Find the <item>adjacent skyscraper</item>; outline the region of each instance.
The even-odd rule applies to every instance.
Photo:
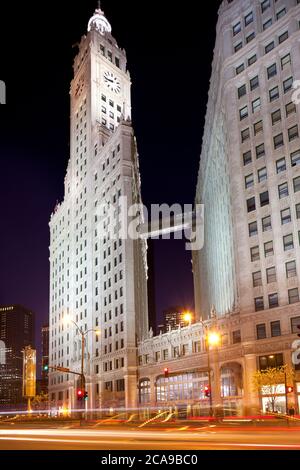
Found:
[[[205,317],[209,316],[211,306],[215,305],[219,317],[228,312],[246,314],[261,311],[261,324],[268,318],[285,322],[299,310],[300,238],[300,163],[299,108],[292,100],[293,82],[300,79],[300,59],[299,38],[300,6],[296,0],[266,0],[262,1],[246,0],[223,1],[220,8],[210,90],[197,193],[197,201],[205,204],[205,248],[194,257],[194,267],[197,310]],[[256,336],[256,327],[247,331],[250,340]],[[259,324],[259,318],[252,320]]]
[[[50,365],[67,367],[74,371],[81,372],[81,337],[78,328],[85,334],[85,347],[84,368],[91,407],[136,406],[137,340],[143,337],[148,330],[147,295],[146,281],[147,273],[146,242],[120,236],[119,224],[120,198],[127,198],[128,206],[141,202],[138,154],[131,122],[131,81],[126,65],[126,53],[118,45],[111,33],[111,26],[102,11],[98,9],[88,23],[88,34],[82,38],[74,65],[74,78],[71,84],[71,153],[65,181],[65,200],[56,207],[50,222],[51,239],[50,252],[51,275],[50,288]],[[75,398],[77,385],[73,375],[49,371],[50,400],[54,405],[76,406]],[[95,333],[96,328],[102,330],[99,338]]]

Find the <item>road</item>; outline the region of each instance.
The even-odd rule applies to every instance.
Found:
[[[228,429],[208,426],[200,428],[178,427],[159,429],[131,429],[120,426],[114,426],[114,428],[72,429],[59,428],[55,429],[25,429],[0,428],[0,450],[139,450],[243,450],[258,450],[272,450],[276,449],[289,450],[300,450],[300,428],[286,428],[251,429],[240,427],[233,429]]]

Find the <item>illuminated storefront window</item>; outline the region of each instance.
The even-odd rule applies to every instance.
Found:
[[[145,379],[141,381],[140,380],[139,393],[139,398],[140,404],[145,404],[150,402],[150,381],[149,379]]]
[[[208,377],[206,372],[193,372],[184,374],[174,375],[167,377],[158,377],[156,384],[156,402],[168,402],[192,400],[201,400],[205,399],[204,387],[208,385]]]

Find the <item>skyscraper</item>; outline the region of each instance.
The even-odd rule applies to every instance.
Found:
[[[300,18],[300,6],[296,0],[274,1],[233,0],[223,2],[220,8],[208,105],[197,192],[197,201],[205,204],[205,248],[194,256],[194,268],[197,311],[208,318],[211,307],[215,305],[217,314],[261,312],[261,324],[267,319],[286,321],[299,310],[300,236],[300,163],[299,108],[293,101],[293,81],[300,78],[299,22]],[[249,339],[256,336],[256,327],[248,331]],[[277,333],[278,323],[273,325],[272,335]]]
[[[50,222],[51,239],[50,246],[50,366],[62,366],[79,373],[81,369],[81,329],[85,336],[84,369],[90,407],[114,406],[136,406],[137,340],[143,337],[148,330],[147,297],[147,249],[145,241],[120,237],[119,223],[120,201],[126,198],[128,206],[141,203],[139,167],[137,148],[131,121],[131,82],[124,49],[120,49],[111,33],[111,27],[102,10],[98,9],[88,23],[88,33],[81,40],[78,54],[74,62],[74,78],[71,84],[71,153],[65,181],[65,194],[63,202],[56,207]],[[50,402],[56,405],[76,406],[76,380],[73,375],[49,371]],[[102,330],[99,338],[95,333],[95,329]]]
[[[0,347],[1,351],[0,372],[0,406],[5,407],[16,407],[22,403],[22,379],[23,369],[22,350],[27,346],[34,347],[34,313],[22,306],[14,305],[12,306],[4,306],[0,307]]]

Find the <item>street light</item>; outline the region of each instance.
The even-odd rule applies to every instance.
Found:
[[[193,316],[190,312],[186,312],[184,313],[183,314],[183,321],[189,325],[191,325]]]

